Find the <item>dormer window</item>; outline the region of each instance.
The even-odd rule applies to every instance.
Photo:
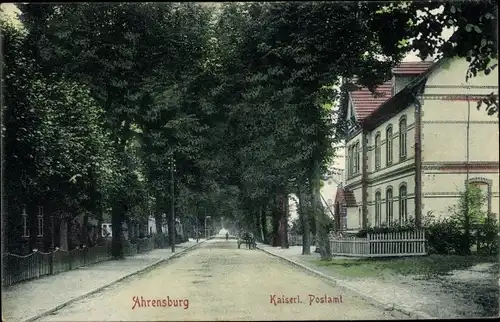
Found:
[[[349,119],[347,123],[348,133],[350,134],[356,130],[358,129],[357,123],[354,117],[353,115],[353,117]]]

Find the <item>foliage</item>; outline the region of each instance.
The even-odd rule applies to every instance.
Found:
[[[499,226],[496,214],[489,214],[485,219],[484,223],[480,225],[477,230],[477,252],[482,255],[497,255],[499,247]]]
[[[428,249],[429,254],[452,254],[465,255],[469,254],[472,247],[477,243],[477,253],[481,255],[495,255],[498,251],[498,235],[499,229],[498,222],[495,215],[491,214],[487,216],[481,210],[485,200],[485,197],[481,195],[481,189],[470,186],[467,191],[461,193],[461,197],[458,204],[452,207],[452,211],[450,216],[445,218],[436,218],[430,210],[423,219],[420,227],[425,229]],[[364,238],[370,233],[384,233],[413,231],[419,228],[412,217],[408,222],[403,225],[395,222],[389,225],[384,223],[379,227],[369,227],[358,232],[355,236]],[[469,202],[469,214],[466,215],[466,205],[467,195]],[[468,220],[469,229],[466,229],[467,221]]]
[[[468,254],[474,242],[474,230],[483,222],[486,217],[486,213],[481,209],[486,201],[486,196],[484,196],[480,188],[471,185],[467,185],[465,191],[461,192],[458,204],[450,207],[450,217],[456,227],[462,234],[462,243],[458,248],[458,252]]]
[[[372,227],[368,224],[366,228],[361,229],[355,236],[358,237],[365,238],[369,234],[385,233],[396,232],[403,232],[414,231],[417,227],[416,223],[414,218],[410,218],[407,222],[401,223],[396,220],[389,223],[382,223],[376,227]],[[428,216],[424,218],[422,223],[422,227],[426,227],[430,224],[431,218]]]
[[[428,243],[429,253],[434,254],[460,254],[460,252],[464,247],[464,240],[462,232],[457,228],[456,224],[453,220],[446,218],[435,221],[435,222],[427,227],[426,228],[426,236]]]
[[[93,182],[112,182],[116,167],[108,134],[103,125],[103,111],[90,96],[88,88],[70,80],[63,79],[54,74],[46,78],[34,69],[35,62],[23,48],[26,38],[22,31],[4,24],[3,28],[5,43],[11,50],[5,54],[6,85],[7,93],[5,97],[4,114],[4,135],[6,154],[5,162],[6,172],[6,196],[10,203],[52,203],[52,206],[68,207],[78,211],[90,210],[89,199],[96,188]]]
[[[152,213],[168,213],[174,201],[177,216],[193,216],[199,219],[208,214],[230,218],[245,226],[255,226],[258,209],[273,203],[276,196],[302,191],[309,202],[318,198],[319,180],[336,154],[344,122],[336,107],[342,80],[355,78],[358,85],[373,89],[388,78],[391,70],[411,50],[417,50],[423,58],[437,53],[447,57],[457,55],[470,58],[469,77],[493,71],[496,54],[496,35],[489,27],[496,23],[496,4],[487,2],[441,3],[428,2],[396,3],[331,3],[327,2],[251,3],[224,3],[218,10],[192,3],[28,4],[19,4],[26,33],[6,30],[6,165],[9,170],[20,164],[19,169],[11,171],[9,196],[55,196],[59,207],[76,213],[77,208],[93,213],[110,210],[113,217],[113,235],[119,243],[121,222],[128,219],[135,221]],[[331,224],[321,209],[306,201],[302,213],[323,238]],[[490,115],[499,110],[496,96],[483,101]],[[457,28],[449,41],[440,38],[444,26]],[[444,10],[434,12],[441,4]],[[175,173],[170,173],[174,161]]]

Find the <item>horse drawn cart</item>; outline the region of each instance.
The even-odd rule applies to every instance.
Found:
[[[256,247],[256,241],[253,235],[249,233],[244,233],[239,236],[237,241],[239,249],[241,246],[241,244],[245,244],[246,245],[248,249],[255,249]]]

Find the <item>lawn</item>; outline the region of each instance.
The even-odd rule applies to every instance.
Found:
[[[381,259],[343,259],[335,258],[330,261],[311,260],[310,262],[317,267],[323,267],[334,273],[348,277],[381,277],[393,275],[418,275],[422,277],[427,278],[443,275],[447,275],[450,271],[468,268],[480,263],[498,263],[498,258],[494,256],[489,257],[472,255],[473,256],[443,255],[427,255],[429,256],[399,258]]]

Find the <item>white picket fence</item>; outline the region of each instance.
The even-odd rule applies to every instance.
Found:
[[[343,256],[368,257],[384,257],[421,256],[427,254],[425,232],[424,230],[416,230],[418,231],[396,232],[386,233],[368,234],[366,238],[330,236],[330,243],[332,255]]]

